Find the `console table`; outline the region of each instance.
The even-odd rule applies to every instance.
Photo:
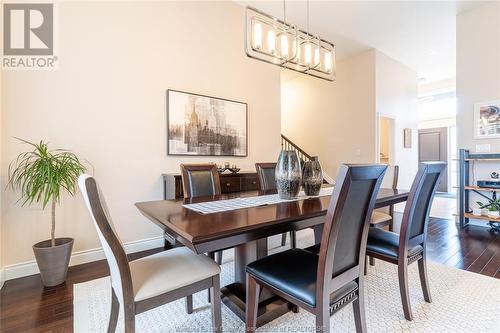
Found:
[[[224,173],[220,174],[221,190],[223,194],[246,191],[258,190],[259,186],[258,177],[256,172],[240,172],[236,173]],[[182,179],[180,174],[162,174],[164,187],[163,198],[164,200],[171,199],[176,199],[183,198],[183,194]]]

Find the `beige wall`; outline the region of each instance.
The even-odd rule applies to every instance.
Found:
[[[35,141],[42,139],[49,141],[54,148],[64,147],[74,151],[91,162],[105,195],[116,226],[123,241],[128,242],[162,235],[161,231],[137,212],[134,202],[162,199],[161,173],[178,171],[180,162],[224,161],[228,160],[247,170],[253,169],[256,161],[276,161],[280,147],[280,69],[246,57],[243,47],[244,25],[244,8],[230,2],[193,3],[167,2],[65,2],[59,4],[59,69],[52,71],[5,72],[3,79],[2,188],[6,181],[8,163],[26,147],[15,141],[13,135]],[[166,156],[166,115],[165,92],[168,87],[241,101],[248,102],[249,158],[179,158]],[[5,266],[33,259],[31,244],[49,237],[49,211],[43,212],[36,206],[23,208],[16,204],[18,194],[7,191],[2,198],[2,243]],[[75,252],[99,247],[97,236],[79,195],[75,198],[65,198],[57,211],[57,235],[75,237]]]
[[[457,16],[457,76],[456,80],[457,90],[457,140],[458,148],[465,148],[475,152],[476,144],[491,144],[491,152],[500,153],[500,139],[473,139],[473,111],[475,103],[498,99],[500,99],[500,2],[492,2]]]
[[[337,62],[337,80],[333,82],[322,80],[287,70],[282,71],[282,114],[281,125],[284,134],[310,154],[319,156],[324,170],[330,177],[335,178],[340,163],[355,162],[375,162],[375,90],[374,51],[370,50]]]
[[[417,111],[417,77],[416,72],[379,51],[375,51],[376,59],[376,110],[379,115],[394,119],[393,147],[394,155],[391,162],[395,165],[399,165],[400,169],[398,186],[401,188],[410,188],[412,182],[418,168],[418,131],[417,126],[418,122]],[[404,148],[403,134],[406,127],[412,129],[412,148]]]

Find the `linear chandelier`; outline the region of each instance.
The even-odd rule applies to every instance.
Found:
[[[290,69],[302,73],[330,81],[335,81],[335,48],[334,44],[309,33],[309,1],[307,4],[307,31],[303,31],[292,24],[286,23],[286,11],[285,2],[283,2],[283,21],[277,18],[262,12],[252,7],[246,7],[246,26],[245,47],[246,53],[249,57]]]

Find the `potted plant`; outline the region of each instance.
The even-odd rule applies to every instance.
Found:
[[[33,147],[31,151],[21,153],[9,166],[9,180],[8,185],[14,190],[19,189],[21,193],[20,200],[23,206],[27,204],[40,203],[44,210],[50,203],[51,207],[51,238],[33,245],[33,249],[44,286],[55,286],[65,281],[74,239],[70,238],[55,238],[55,208],[60,201],[61,193],[65,191],[71,195],[75,193],[78,176],[86,170],[85,166],[81,163],[77,156],[68,150],[49,150],[48,144],[43,141],[37,144],[17,139]]]
[[[479,201],[475,202],[479,205],[481,209],[486,209],[488,210],[487,215],[491,218],[500,218],[500,199],[495,199],[497,200],[490,200],[490,202],[486,204],[483,203]]]

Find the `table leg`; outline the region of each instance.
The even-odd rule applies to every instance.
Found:
[[[315,244],[319,244],[321,243],[321,239],[324,225],[323,224],[319,224],[312,227],[314,234]]]
[[[245,321],[246,303],[246,265],[260,258],[267,256],[267,238],[246,243],[235,247],[234,265],[235,275],[235,282],[228,285],[221,289],[222,299],[223,303],[238,316],[241,320]],[[264,288],[261,293],[259,299],[259,306],[257,318],[257,326],[261,326],[288,312],[292,309],[292,305],[283,299]]]

